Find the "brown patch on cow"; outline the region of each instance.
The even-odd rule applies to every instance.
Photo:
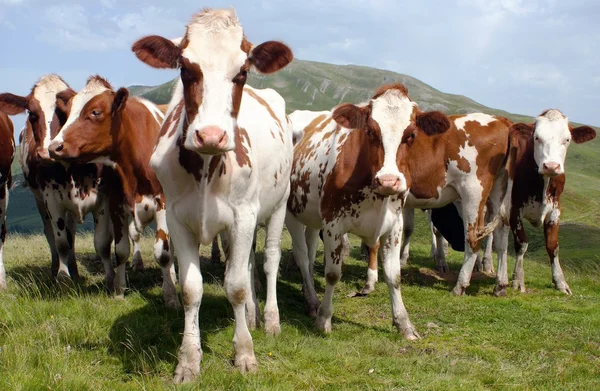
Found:
[[[179,149],[179,154],[178,159],[180,164],[188,173],[192,174],[197,182],[200,182],[202,179],[202,172],[204,165],[204,160],[198,153],[191,151],[184,147],[185,137],[189,125],[187,120],[188,119],[184,118],[183,127],[183,135],[178,138],[176,143]]]
[[[147,204],[144,205],[144,210],[147,211],[149,210],[149,205]]]
[[[0,112],[0,187],[4,193],[5,186],[10,189],[12,182],[12,176],[11,169],[14,153],[14,128],[12,122],[5,113]],[[2,198],[4,198],[6,194],[2,194]]]
[[[212,156],[210,159],[209,165],[208,176],[208,182],[211,182],[214,175],[219,167],[220,164],[224,166],[223,155],[219,154],[219,155]],[[219,176],[222,174],[220,174],[222,170],[222,168],[219,172]]]
[[[240,49],[246,53],[247,55],[249,54],[252,47],[253,46],[251,42],[247,40],[246,36],[244,34],[240,47]]]
[[[237,127],[235,131],[235,143],[234,152],[236,159],[237,163],[240,167],[247,166],[251,169],[252,165],[249,154],[249,148],[251,148],[250,138],[247,132],[244,128]],[[246,142],[247,146],[243,144]]]
[[[340,275],[337,273],[333,272],[330,272],[326,274],[325,277],[327,284],[332,285],[336,285],[340,278]]]
[[[237,305],[245,303],[246,297],[246,290],[245,288],[241,288],[232,293],[231,301],[233,305]]]
[[[155,238],[155,242],[157,242],[160,240],[164,241],[168,241],[168,236],[166,232],[164,230],[160,229],[156,232]]]

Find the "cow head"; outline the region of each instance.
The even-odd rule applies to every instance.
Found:
[[[273,73],[286,66],[294,58],[291,50],[281,42],[270,41],[254,46],[246,40],[243,30],[233,10],[216,10],[206,9],[194,16],[181,40],[171,40],[158,36],[148,36],[135,42],[132,49],[140,60],[153,67],[179,69],[183,86],[183,95],[187,124],[184,147],[201,154],[215,154],[232,150],[234,146],[234,134],[244,86],[251,66],[255,67],[260,73]]]
[[[407,89],[401,84],[384,85],[376,91],[368,104],[359,106],[351,104],[344,104],[336,108],[333,113],[333,118],[338,124],[351,129],[359,129],[364,132],[368,141],[360,148],[365,148],[370,162],[370,168],[373,180],[372,186],[377,193],[384,195],[402,194],[407,192],[411,184],[411,179],[408,167],[408,152],[419,129],[430,135],[446,131],[451,126],[445,114],[437,112],[424,113],[420,112],[416,104],[409,99]]]
[[[91,76],[82,90],[68,101],[66,109],[69,113],[68,119],[60,131],[52,141],[49,147],[49,153],[54,158],[64,160],[74,160],[82,162],[102,161],[110,157],[113,140],[112,130],[114,123],[120,121],[121,114],[129,95],[127,89],[122,88],[115,92],[110,84],[103,78],[99,76]]]
[[[41,77],[32,89],[31,93],[27,96],[19,96],[8,93],[0,94],[0,109],[10,115],[16,115],[22,113],[27,110],[27,121],[26,126],[31,129],[36,147],[35,152],[42,162],[51,162],[53,161],[49,155],[48,149],[52,138],[59,132],[63,124],[66,122],[67,116],[64,106],[59,103],[65,99],[69,99],[76,94],[59,76],[51,74]]]
[[[532,130],[534,146],[534,158],[537,165],[539,173],[546,176],[556,176],[564,173],[565,161],[567,150],[570,144],[571,140],[577,143],[582,143],[593,139],[597,136],[595,130],[588,126],[582,126],[575,128],[570,128],[568,119],[558,109],[547,110],[537,117]]]

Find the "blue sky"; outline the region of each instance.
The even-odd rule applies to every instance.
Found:
[[[176,76],[176,72],[154,70],[138,61],[129,49],[137,38],[149,34],[159,34],[168,37],[180,37],[191,15],[203,6],[218,7],[234,6],[250,41],[257,43],[271,39],[283,40],[291,46],[297,58],[341,64],[356,64],[388,69],[416,77],[442,91],[465,95],[483,104],[517,113],[535,115],[548,108],[560,108],[571,120],[600,126],[600,3],[596,0],[449,0],[442,1],[362,0],[273,0],[263,1],[237,0],[203,2],[183,0],[160,1],[98,0],[91,2],[60,0],[0,0],[0,39],[3,59],[0,63],[0,90],[25,95],[39,76],[52,72],[60,74],[75,89],[81,88],[91,73],[107,77],[116,88],[133,84],[157,85]]]

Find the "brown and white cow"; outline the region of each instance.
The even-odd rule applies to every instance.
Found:
[[[56,135],[66,120],[66,112],[57,107],[57,98],[68,99],[76,94],[58,75],[45,75],[38,80],[28,96],[20,96],[8,93],[0,94],[0,109],[13,116],[27,110],[28,114],[25,126],[20,135],[20,160],[26,184],[33,192],[37,207],[43,221],[45,234],[51,251],[52,273],[55,277],[62,275],[78,279],[78,272],[75,260],[74,246],[76,226],[90,212],[94,215],[95,227],[94,242],[97,254],[106,262],[110,262],[111,230],[107,207],[108,203],[108,195],[101,190],[101,179],[106,173],[101,166],[94,164],[74,164],[66,165],[50,160],[47,149],[52,137]],[[115,252],[121,253],[118,245]]]
[[[494,217],[504,206],[506,187],[506,158],[508,150],[508,130],[511,122],[503,118],[480,113],[448,116],[451,125],[449,131],[430,138],[416,139],[409,153],[408,162],[413,183],[406,201],[405,207],[426,209],[447,208],[449,204],[455,202],[463,221],[464,249],[465,255],[457,283],[452,292],[456,295],[462,295],[470,283],[471,275],[476,262],[482,238],[493,231],[498,223],[496,219],[485,225],[486,206]],[[441,271],[447,271],[446,259],[438,254],[436,260]],[[377,269],[369,270],[367,285],[372,284],[377,280]],[[503,240],[505,233],[500,233],[499,240]]]
[[[12,183],[11,165],[14,157],[15,148],[14,135],[14,126],[6,113],[0,111],[0,289],[7,289],[6,276],[3,257],[3,252],[6,235],[6,221],[5,223],[10,188]]]
[[[348,232],[356,234],[370,247],[381,244],[383,252],[383,266],[392,304],[393,323],[406,339],[418,339],[419,335],[410,321],[400,293],[400,251],[402,236],[402,208],[411,183],[411,178],[407,162],[408,151],[416,140],[446,132],[450,125],[445,115],[438,112],[423,113],[408,97],[406,88],[400,84],[382,86],[365,105],[344,104],[336,108],[331,115],[319,115],[306,128],[302,138],[295,148],[291,180],[292,189],[288,203],[288,213],[286,224],[293,240],[293,254],[301,269],[309,313],[314,313],[318,306],[316,326],[320,331],[331,332],[333,291],[341,276],[343,235]],[[323,302],[319,307],[310,265],[314,259],[318,232],[322,227],[324,235],[325,277],[327,283]]]
[[[566,182],[565,161],[567,150],[572,141],[578,144],[593,140],[596,136],[596,131],[589,126],[571,127],[567,118],[558,110],[553,109],[545,111],[538,116],[534,124],[528,125],[521,123],[511,126],[511,146],[509,156],[509,190],[512,186],[510,216],[504,222],[508,220],[513,233],[516,256],[516,262],[513,277],[513,288],[525,292],[523,258],[528,246],[527,238],[522,219],[528,220],[535,228],[543,225],[546,247],[552,269],[552,280],[557,290],[570,295],[571,290],[565,279],[560,265],[558,253],[558,235],[561,210],[560,199]],[[508,283],[506,257],[502,257],[503,263],[498,265],[499,282],[496,291],[504,295]],[[506,239],[505,246],[498,251],[506,252]]]
[[[126,222],[131,213],[136,232],[140,233],[151,222],[155,219],[157,227],[154,254],[157,262],[161,265],[163,277],[163,293],[166,305],[170,307],[179,306],[175,285],[175,274],[169,247],[169,239],[165,215],[165,201],[161,186],[149,165],[150,156],[158,135],[163,118],[162,114],[156,106],[148,101],[138,98],[129,98],[129,91],[124,87],[115,92],[110,84],[104,79],[98,76],[91,76],[82,90],[68,101],[69,117],[60,131],[53,139],[49,147],[49,152],[51,157],[69,162],[98,162],[114,170],[118,176],[116,184],[107,184],[111,191],[118,192],[122,187],[125,203],[112,203],[108,206],[112,216],[127,213]],[[117,293],[122,293],[125,287],[125,262],[128,257],[119,257],[117,261],[117,271],[115,281],[115,289]],[[128,239],[125,226],[120,231],[115,230],[115,240]],[[112,265],[108,262],[104,268],[112,270]]]
[[[267,300],[265,306],[265,332],[277,334],[280,330],[275,284],[281,252],[280,239],[284,222],[292,157],[292,138],[286,118],[284,100],[272,89],[259,90],[244,86],[251,66],[263,73],[272,73],[286,66],[294,58],[291,50],[281,42],[268,41],[254,47],[246,38],[234,11],[205,9],[192,18],[182,39],[173,41],[157,36],[144,37],[133,45],[133,50],[139,59],[156,68],[179,69],[181,76],[171,101],[168,113],[151,159],[151,164],[164,189],[167,201],[167,220],[178,259],[185,312],[185,325],[174,382],[187,382],[198,375],[202,356],[198,315],[203,290],[198,253],[200,244],[209,244],[218,233],[226,230],[229,247],[224,286],[227,297],[233,307],[235,322],[234,345],[236,366],[243,371],[256,371],[257,363],[245,313],[251,327],[257,324],[256,312],[258,308],[250,281],[253,265],[249,262],[256,223],[267,222],[264,269],[267,279]]]

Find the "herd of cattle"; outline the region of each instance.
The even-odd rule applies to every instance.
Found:
[[[187,382],[199,374],[202,355],[198,317],[203,288],[199,260],[199,245],[208,245],[221,233],[227,260],[224,288],[235,315],[235,366],[246,372],[257,369],[250,329],[259,325],[260,317],[253,279],[255,269],[253,247],[257,223],[266,225],[265,270],[267,285],[264,325],[266,333],[277,334],[280,330],[276,282],[281,253],[280,242],[284,223],[292,236],[294,257],[302,273],[304,297],[320,331],[331,332],[333,290],[341,275],[345,233],[359,235],[370,252],[365,294],[373,290],[377,277],[377,253],[381,253],[385,281],[391,294],[393,323],[406,339],[420,338],[403,305],[400,288],[401,260],[406,261],[415,208],[431,209],[431,220],[456,248],[464,250],[464,261],[453,293],[461,296],[469,285],[482,239],[492,235],[498,259],[496,295],[506,294],[508,231],[513,233],[517,256],[513,287],[524,291],[523,257],[528,245],[522,220],[543,226],[555,287],[571,294],[558,260],[559,199],[565,184],[565,157],[570,142],[583,143],[597,136],[590,126],[572,128],[560,110],[545,110],[531,125],[510,123],[507,119],[480,113],[447,116],[440,112],[422,112],[402,84],[382,85],[365,104],[346,103],[324,112],[297,111],[286,117],[285,100],[272,89],[254,89],[245,85],[250,67],[264,74],[276,72],[292,61],[293,53],[285,44],[271,40],[255,46],[247,40],[233,10],[204,10],[194,16],[180,40],[148,35],[134,43],[132,50],[141,61],[155,68],[179,69],[180,77],[167,110],[112,86],[100,76],[92,76],[78,93],[56,75],[42,76],[27,96],[0,93],[0,210],[2,245],[5,239],[5,215],[11,181],[10,167],[15,150],[12,122],[6,117],[27,111],[27,122],[19,137],[19,157],[27,186],[33,191],[51,253],[52,275],[58,277],[78,278],[74,247],[76,225],[92,212],[95,224],[94,247],[104,265],[107,288],[117,296],[124,296],[126,263],[130,255],[130,238],[134,244],[133,267],[143,268],[139,246],[140,232],[152,221],[156,222],[155,258],[162,268],[165,305],[179,307],[172,254],[176,253],[186,321],[174,381]],[[320,231],[324,246],[326,289],[320,304],[314,288],[313,270]],[[439,271],[448,271],[442,246],[438,244],[435,257]],[[0,288],[7,285],[0,246]],[[110,258],[113,241],[116,269]],[[490,261],[483,268],[493,270]]]

